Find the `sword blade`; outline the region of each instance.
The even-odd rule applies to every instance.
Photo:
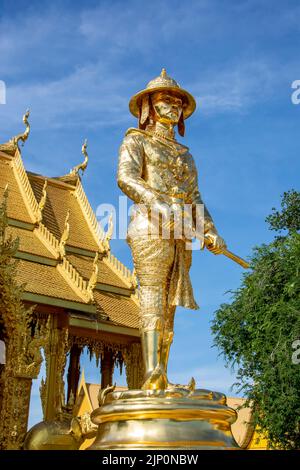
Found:
[[[250,267],[249,263],[248,263],[242,258],[236,255],[230,251],[226,249],[224,250],[222,250],[222,254],[223,254],[227,257],[234,261],[240,265],[244,268],[247,269]]]
[[[227,257],[240,265],[244,268],[247,269],[250,267],[249,263],[244,260],[244,259],[233,253],[226,248],[227,249],[222,249],[221,253]],[[211,244],[209,240],[204,237],[204,243],[207,247]]]

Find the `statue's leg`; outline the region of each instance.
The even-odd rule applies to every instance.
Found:
[[[162,339],[161,358],[161,363],[167,374],[167,369],[168,365],[170,349],[173,341],[174,331],[174,321],[176,306],[167,303],[166,308],[166,314],[164,323],[164,327]],[[192,390],[194,387],[194,380],[192,379],[188,385],[174,384],[168,381],[168,389],[181,388]],[[185,251],[183,260],[186,265],[187,272],[189,271],[191,263],[191,251]],[[170,289],[170,280],[168,280],[167,285],[167,293]],[[178,244],[182,242],[177,242]]]
[[[174,319],[176,307],[174,306],[168,306],[166,310],[166,316],[164,324],[164,329],[162,338],[161,359],[161,363],[167,375],[167,371],[170,349],[173,341],[174,331]]]
[[[162,343],[163,337],[164,323],[166,314],[167,282],[173,261],[174,251],[174,246],[170,240],[141,238],[129,241],[132,251],[135,268],[140,286],[140,324],[141,338],[145,371],[145,380],[142,389],[164,390],[167,386],[167,379],[165,370],[161,362]]]
[[[160,286],[140,286],[140,311],[141,315],[140,322],[141,338],[145,371],[145,380],[142,389],[153,389],[164,390],[167,385],[167,380],[165,372],[161,365],[161,348],[163,329],[163,311],[165,307],[165,300],[164,289]]]

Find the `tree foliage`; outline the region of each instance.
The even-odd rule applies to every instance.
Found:
[[[16,326],[17,317],[16,312],[24,309],[21,299],[22,288],[17,285],[15,280],[16,274],[17,262],[13,257],[18,249],[19,241],[18,239],[13,240],[12,237],[7,237],[7,228],[8,224],[7,219],[7,203],[8,191],[6,190],[4,194],[3,200],[0,206],[0,325],[5,337],[9,336],[10,332],[9,330],[13,331]]]
[[[292,359],[296,340],[300,340],[300,236],[298,232],[300,228],[300,193],[291,190],[282,196],[282,211],[275,211],[266,219],[272,230],[287,230],[287,235],[275,237],[273,242],[255,248],[252,258],[250,272],[244,275],[241,287],[232,293],[232,303],[220,305],[212,324],[215,343],[224,355],[228,365],[234,366],[238,369],[237,384],[248,398],[246,405],[252,403],[254,422],[268,438],[270,445],[287,449],[300,448],[300,363]]]
[[[284,230],[288,230],[290,232],[300,230],[300,193],[294,190],[289,191],[283,193],[281,204],[281,212],[272,207],[272,213],[265,219],[269,224],[270,229],[278,231]]]

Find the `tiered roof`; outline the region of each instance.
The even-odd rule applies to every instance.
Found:
[[[97,317],[102,322],[119,327],[125,327],[127,335],[138,336],[138,299],[135,290],[135,280],[133,274],[118,260],[110,253],[109,240],[99,225],[84,191],[79,173],[86,168],[88,158],[85,144],[82,149],[85,156],[84,164],[76,166],[69,175],[58,177],[47,177],[26,171],[23,162],[18,144],[19,140],[25,141],[29,133],[28,114],[23,118],[27,131],[4,144],[0,144],[0,199],[8,184],[8,232],[14,238],[19,237],[20,243],[16,257],[20,259],[17,269],[18,282],[25,283],[24,300],[41,304],[57,306]]]

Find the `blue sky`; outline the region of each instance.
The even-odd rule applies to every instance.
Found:
[[[186,123],[185,144],[190,147],[198,168],[200,190],[220,232],[231,250],[246,258],[254,246],[270,241],[273,236],[267,229],[264,219],[273,206],[279,206],[280,194],[299,185],[299,133],[300,107],[291,103],[292,81],[300,79],[299,54],[300,5],[298,1],[221,0],[159,1],[91,1],[13,2],[0,0],[0,76],[7,88],[6,105],[0,105],[0,141],[5,141],[23,128],[21,119],[26,108],[30,106],[32,131],[23,151],[24,163],[29,170],[47,175],[64,174],[81,160],[81,143],[88,137],[90,161],[82,182],[94,209],[102,202],[117,204],[120,193],[115,180],[119,145],[127,128],[137,124],[128,111],[128,99],[151,79],[159,74],[162,67],[196,98],[198,106],[195,113]],[[193,374],[199,387],[206,387],[232,394],[228,387],[235,381],[212,345],[209,323],[220,303],[231,299],[226,292],[239,286],[243,269],[223,257],[204,252],[194,252],[191,274],[196,298],[201,308],[197,312],[179,309],[176,319],[175,338],[170,357],[169,376],[172,381],[187,382]],[[128,266],[132,266],[130,252],[124,240],[112,242],[113,253]],[[99,381],[99,371],[83,359],[87,381]],[[31,412],[31,424],[39,417],[36,383]]]

